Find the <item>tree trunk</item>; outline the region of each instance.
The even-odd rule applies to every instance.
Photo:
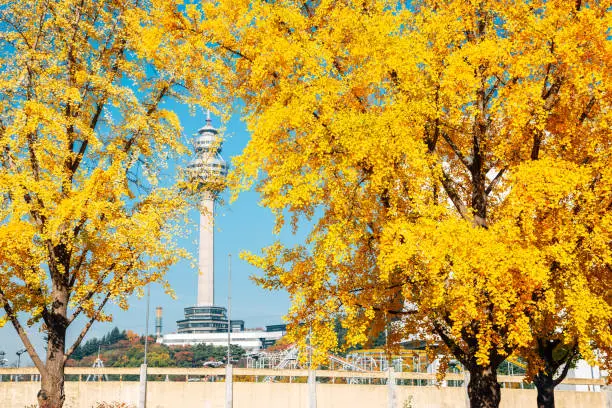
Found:
[[[65,399],[64,384],[65,352],[66,333],[68,322],[66,317],[67,313],[68,293],[66,282],[57,278],[54,282],[53,292],[52,296],[53,300],[51,311],[46,321],[47,325],[47,353],[44,372],[41,372],[41,388],[46,391],[48,398],[48,408],[62,408]]]
[[[555,387],[561,383],[566,377],[570,368],[579,355],[576,343],[567,345],[563,344],[557,339],[539,338],[537,351],[545,366],[534,376],[533,381],[537,389],[537,404],[538,408],[555,408],[554,392]]]
[[[65,399],[64,388],[64,367],[49,367],[49,370],[45,373],[41,374],[41,389],[46,391],[48,398],[47,403],[49,408],[62,408]]]
[[[47,352],[47,360],[45,366],[45,370],[41,372],[41,389],[45,390],[48,396],[48,408],[62,408],[65,399],[64,386],[64,376],[65,360],[64,356],[65,350],[65,330],[61,333],[53,333],[50,329],[48,333]]]
[[[555,406],[554,394],[555,384],[554,379],[550,376],[543,374],[545,373],[539,372],[534,378],[534,384],[537,389],[537,408],[554,408]]]
[[[470,380],[468,386],[468,395],[471,408],[498,408],[501,400],[501,395],[500,386],[497,380],[497,374],[495,369],[490,366],[480,366],[476,364],[469,368],[470,376]]]

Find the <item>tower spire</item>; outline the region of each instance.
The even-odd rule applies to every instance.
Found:
[[[210,109],[207,109],[206,125],[210,127],[213,125],[211,125],[212,121],[211,120]]]

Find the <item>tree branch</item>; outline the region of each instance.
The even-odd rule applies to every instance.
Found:
[[[595,103],[595,97],[591,97],[584,110],[580,116],[579,119],[579,124],[582,124],[584,121],[588,116],[591,110]]]
[[[154,101],[146,112],[146,116],[149,116],[157,110],[158,105],[166,94],[170,88],[170,85],[164,85],[161,89],[159,94],[157,96]],[[138,132],[127,140],[124,147],[124,152],[128,152],[131,148],[136,138],[140,134]]]
[[[8,301],[2,289],[0,289],[0,300],[7,315],[11,321],[32,360],[38,369],[40,373],[46,372],[46,368],[30,341],[27,334],[22,326],[19,321],[16,315]]]
[[[86,256],[89,251],[86,247],[82,252],[75,266],[72,270],[72,275],[70,279],[68,286],[71,290],[74,285],[76,281],[77,277],[77,275],[80,269],[86,258]]]
[[[576,0],[575,3],[575,7],[576,11],[580,11],[582,4],[582,0]]]
[[[453,185],[454,182],[451,180],[449,175],[443,170],[443,177],[441,178],[441,182],[443,186],[446,193],[449,197],[463,219],[467,219],[469,213],[467,208],[461,199],[458,193]]]
[[[94,288],[81,300],[81,304],[82,303],[89,300],[97,293],[101,286],[104,280],[110,273],[110,272],[114,270],[115,264],[108,268],[104,274],[100,277],[96,283]],[[68,320],[68,325],[70,325],[78,316],[83,310],[83,306],[81,305],[75,310]]]
[[[371,307],[372,310],[379,312],[382,312],[398,316],[404,316],[416,314],[419,311],[413,310],[415,311],[396,310],[393,310],[377,307]],[[370,307],[371,306],[365,306],[361,304],[356,303],[355,306],[362,308]]]
[[[497,184],[503,175],[507,168],[502,168],[504,169],[501,169],[490,183],[488,187],[486,188],[485,193],[487,195],[489,195],[492,190]]]
[[[432,319],[433,326],[435,331],[440,337],[445,344],[450,350],[454,357],[456,357],[461,363],[466,368],[470,366],[468,359],[466,354],[446,332],[446,329],[436,319]]]
[[[498,87],[501,82],[501,80],[500,78],[496,76],[496,80],[495,82],[486,93],[484,100],[486,105],[490,100],[490,99],[493,95],[493,94]]]
[[[538,160],[539,156],[539,152],[542,138],[541,133],[540,131],[536,131],[533,138],[533,144],[530,156],[531,160]]]
[[[66,361],[74,351],[78,347],[82,341],[84,337],[93,323],[97,318],[101,312],[101,311],[109,299],[112,292],[109,291],[94,314],[85,326],[71,347],[67,351],[64,355],[64,361]]]
[[[225,44],[220,44],[220,47],[233,54],[238,57],[243,58],[250,62],[253,62],[253,60],[245,55],[239,51],[233,49],[228,46],[224,45]]]
[[[372,287],[365,287],[355,288],[348,291],[348,293],[355,293],[367,290],[375,289],[376,287],[374,286],[370,286]],[[394,288],[402,287],[406,284],[404,283],[397,283],[390,286],[388,286],[383,289],[387,290],[396,289]]]
[[[571,365],[574,359],[577,355],[578,353],[577,348],[578,347],[574,346],[571,351],[569,351],[566,357],[565,365],[564,366],[562,371],[557,379],[553,379],[553,386],[555,387],[561,383],[565,378],[567,375]],[[554,375],[554,373],[551,374]]]
[[[443,138],[451,148],[452,150],[461,162],[465,165],[468,170],[471,170],[471,163],[467,160],[458,147],[452,140],[448,134],[442,130],[441,134]]]

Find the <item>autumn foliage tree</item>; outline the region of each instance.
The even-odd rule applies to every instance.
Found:
[[[184,253],[173,244],[174,225],[182,220],[185,197],[177,188],[160,186],[157,179],[168,158],[185,152],[178,117],[162,105],[168,100],[193,104],[210,103],[212,76],[206,74],[206,56],[168,31],[181,12],[174,1],[56,0],[36,2],[0,1],[0,211],[0,303],[5,312],[1,323],[11,322],[41,374],[41,386],[49,393],[51,406],[62,407],[64,399],[64,364],[94,322],[112,319],[103,309],[110,301],[126,310],[129,297],[153,281],[167,286],[162,275]],[[34,349],[24,327],[38,324],[46,340],[46,357]],[[75,324],[83,326],[75,340],[67,343],[66,328]],[[194,77],[195,67],[203,71]]]
[[[391,344],[414,334],[437,346],[440,353],[457,358],[471,374],[468,393],[473,407],[497,407],[501,399],[496,367],[513,352],[528,358],[532,374],[550,376],[547,345],[566,344],[588,359],[608,361],[610,306],[611,223],[610,146],[612,66],[608,3],[601,1],[422,0],[409,2],[379,1],[241,1],[205,3],[189,15],[190,32],[198,32],[226,62],[234,96],[241,99],[252,138],[236,164],[233,180],[237,190],[255,185],[265,205],[275,212],[279,229],[288,221],[296,228],[302,218],[313,220],[305,245],[289,248],[278,243],[265,249],[263,255],[246,257],[266,272],[260,283],[266,287],[287,289],[293,301],[289,316],[294,337],[303,341],[312,329],[311,343],[321,350],[335,347],[334,318],[341,316],[349,345],[363,343],[371,333],[389,327]],[[550,396],[550,383],[538,391]]]

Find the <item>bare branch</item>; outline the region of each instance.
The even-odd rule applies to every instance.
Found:
[[[46,368],[30,341],[27,334],[22,326],[19,321],[14,311],[5,296],[4,291],[0,288],[0,301],[2,304],[7,316],[11,321],[32,360],[38,369],[40,373],[46,372]]]
[[[487,195],[489,195],[493,188],[497,185],[507,168],[502,168],[504,169],[501,169],[490,183],[488,187],[486,188],[485,193]]]
[[[96,283],[95,287],[81,300],[81,303],[88,301],[97,293],[98,293],[103,283],[106,278],[115,267],[115,263],[109,267],[104,274],[100,277]],[[81,305],[75,310],[68,320],[68,325],[70,325],[78,316],[83,310],[83,306]],[[76,276],[76,274],[72,276]]]
[[[71,347],[67,351],[64,355],[64,361],[66,361],[74,351],[80,344],[87,333],[89,329],[96,320],[101,312],[103,308],[109,299],[112,292],[108,292],[98,308],[94,314],[90,319],[81,332]]]

